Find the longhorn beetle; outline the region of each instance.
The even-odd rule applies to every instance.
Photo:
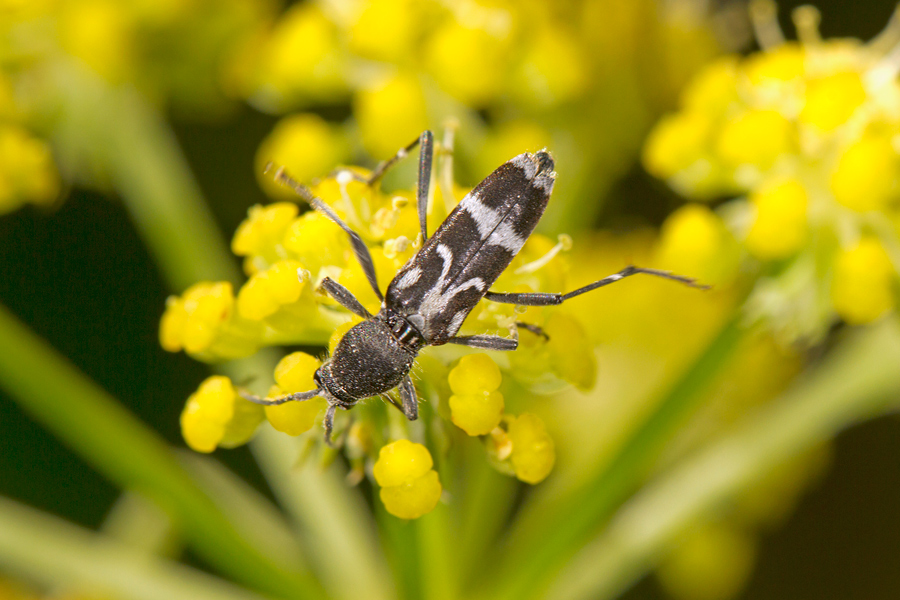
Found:
[[[319,286],[345,308],[366,320],[351,328],[338,343],[333,354],[313,375],[317,388],[271,400],[243,393],[243,397],[257,404],[274,405],[320,397],[326,398],[325,441],[330,444],[335,409],[350,409],[363,398],[382,394],[399,386],[401,404],[389,399],[410,421],[418,418],[418,399],[409,373],[421,348],[448,343],[483,349],[509,351],[517,349],[518,341],[515,328],[511,338],[489,335],[456,336],[464,320],[482,298],[495,302],[531,306],[556,305],[590,291],[639,273],[660,277],[703,288],[692,279],[657,270],[632,266],[569,293],[506,293],[489,291],[491,286],[519,252],[538,223],[549,200],[555,179],[554,162],[547,150],[522,154],[503,164],[466,195],[430,238],[427,232],[426,217],[433,156],[433,134],[426,130],[419,138],[379,165],[368,178],[344,170],[337,177],[354,177],[370,185],[376,183],[392,165],[420,146],[417,192],[417,208],[423,244],[420,250],[399,270],[383,295],[378,287],[372,257],[362,239],[328,205],[279,169],[275,177],[348,233],[354,253],[382,305],[377,315],[370,314],[348,289],[326,276]],[[538,327],[518,322],[517,326],[543,335]]]

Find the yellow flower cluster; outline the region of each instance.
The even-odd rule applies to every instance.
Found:
[[[415,519],[433,510],[439,501],[442,489],[437,472],[433,468],[433,461],[431,455],[425,446],[402,439],[384,446],[380,449],[378,459],[373,468],[373,475],[381,489],[379,495],[387,511],[395,516],[405,519]]]
[[[160,326],[160,341],[165,350],[186,352],[199,360],[214,362],[247,356],[268,345],[326,345],[330,353],[349,328],[360,320],[317,289],[319,281],[328,276],[350,290],[373,315],[381,305],[353,253],[346,233],[315,210],[301,214],[298,204],[286,201],[251,208],[232,239],[232,251],[243,258],[247,281],[236,291],[228,282],[202,282],[169,299]],[[554,443],[537,416],[505,414],[501,370],[489,355],[450,346],[427,348],[422,354],[420,395],[433,394],[434,408],[424,401],[420,408],[448,418],[444,434],[454,435],[451,422],[470,435],[484,437],[490,459],[499,469],[532,484],[547,477],[555,460]],[[553,308],[527,308],[482,301],[463,324],[461,334],[519,335],[520,347],[503,365],[516,390],[557,391],[567,382],[584,389],[592,386],[596,373],[592,346],[578,320]],[[381,290],[422,244],[413,191],[385,192],[358,179],[369,173],[356,167],[337,171],[310,189],[361,235],[370,249]],[[391,513],[409,519],[431,510],[441,492],[427,449],[417,446],[428,468],[396,471],[411,450],[400,441],[381,449],[375,470],[383,501]],[[244,434],[249,422],[234,409],[236,395],[230,380],[219,377],[207,382],[191,399],[182,418],[183,435],[192,447],[207,451],[236,441],[224,432],[235,426]],[[505,290],[528,292],[566,289],[567,267],[560,254],[572,247],[567,235],[556,241],[534,234],[494,287]],[[388,403],[378,402],[383,408],[375,413],[368,407],[354,410],[349,420],[338,414],[337,435],[357,475],[363,475],[385,439],[405,437],[408,424]],[[274,429],[295,436],[311,430],[326,408],[325,399],[315,399],[254,408],[254,428],[264,417]],[[284,358],[274,370],[275,385],[267,392],[270,399],[317,388],[312,376],[322,362],[307,354],[295,352]],[[436,184],[428,215],[431,227],[443,220],[466,190]],[[540,327],[545,332],[523,328],[515,331],[517,321]],[[436,171],[450,158],[439,156]],[[388,410],[388,420],[374,414]]]
[[[631,155],[644,119],[655,111],[646,105],[665,95],[716,48],[702,10],[685,19],[683,10],[656,7],[652,2],[621,3],[610,0],[576,0],[560,10],[548,2],[405,0],[378,0],[343,4],[308,2],[292,5],[269,26],[250,37],[228,69],[236,93],[264,112],[287,115],[258,150],[257,173],[269,160],[288,168],[302,180],[324,172],[323,166],[349,159],[351,147],[360,143],[370,157],[386,157],[424,130],[458,122],[469,141],[459,149],[470,174],[486,171],[522,151],[554,147],[571,174],[565,186],[604,187],[611,172],[620,170],[625,161],[609,161],[610,155]],[[659,62],[668,67],[637,84],[631,80],[644,72],[638,67],[651,51],[666,55],[677,47],[677,61],[661,55]],[[327,123],[315,114],[298,112],[326,106],[350,107],[351,115],[340,123]],[[261,177],[262,186],[276,198],[282,197]],[[628,119],[616,117],[629,102]]]
[[[671,215],[663,233],[672,245],[667,260],[698,266],[689,272],[700,277],[705,270],[714,279],[734,277],[736,244],[760,262],[768,262],[773,284],[751,302],[758,314],[784,321],[797,321],[790,315],[802,310],[799,294],[809,306],[808,288],[800,283],[830,278],[831,286],[815,292],[815,305],[832,306],[817,320],[794,333],[815,338],[827,329],[835,313],[849,323],[870,323],[895,307],[900,257],[898,206],[900,199],[900,92],[898,48],[888,46],[900,31],[896,21],[880,36],[867,45],[853,40],[823,40],[818,36],[816,10],[805,6],[794,14],[802,43],[782,42],[767,46],[764,42],[774,36],[760,34],[765,50],[745,58],[723,57],[698,74],[682,94],[680,111],[664,118],[651,133],[642,155],[647,169],[684,195],[697,201],[739,196],[713,212],[695,204]],[[778,31],[773,8],[764,0],[754,4],[758,31]]]
[[[4,122],[2,106],[0,108],[0,214],[10,212],[27,203],[47,206],[59,197],[60,189],[59,177],[48,144],[34,136],[17,124]],[[0,88],[5,83],[0,79]],[[0,105],[4,102],[0,97]]]

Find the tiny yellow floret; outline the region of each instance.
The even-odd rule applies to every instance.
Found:
[[[864,324],[876,320],[895,306],[895,288],[897,284],[897,273],[886,251],[876,238],[866,236],[854,247],[840,252],[835,261],[834,274],[831,291],[832,300],[836,311],[848,324]]]
[[[247,219],[240,224],[232,241],[232,250],[237,256],[268,255],[273,246],[282,242],[285,232],[293,222],[299,211],[297,204],[286,202],[279,202],[267,206],[255,205],[249,209]]]
[[[534,484],[538,483],[547,477],[553,468],[555,461],[555,446],[553,440],[546,431],[543,421],[535,415],[526,413],[514,419],[508,427],[508,437],[512,445],[512,451],[510,459],[517,478],[527,483]]]
[[[462,357],[456,367],[452,369],[448,377],[450,387],[455,394],[482,394],[497,390],[501,384],[502,378],[500,371],[495,362],[487,354],[479,353]]]
[[[831,188],[835,198],[841,204],[857,211],[865,211],[883,209],[891,198],[896,197],[898,177],[900,170],[896,151],[887,137],[876,135],[866,135],[848,147],[840,157],[830,180]]]
[[[746,240],[747,248],[758,257],[765,259],[778,259],[787,257],[799,250],[807,236],[807,214],[808,198],[804,186],[796,180],[786,180],[765,185],[750,195],[750,201],[755,211],[755,219],[748,233]]]
[[[402,439],[380,448],[378,459],[373,469],[373,475],[380,486],[389,487],[405,485],[426,474],[433,467],[433,460],[428,450],[425,446]]]
[[[473,436],[485,435],[491,432],[500,422],[503,414],[504,404],[504,399],[502,394],[496,391],[479,393],[454,395],[450,397],[449,402],[451,413],[451,419],[455,425],[464,430],[468,435]]]
[[[381,488],[379,495],[387,511],[394,516],[405,519],[416,519],[433,510],[436,506],[442,493],[442,489],[437,472],[433,470],[429,470],[423,475],[405,484]]]
[[[866,94],[860,74],[855,72],[839,72],[808,82],[807,86],[805,104],[799,116],[800,120],[823,131],[830,131],[847,122],[853,114],[866,100]]]
[[[321,362],[314,357],[303,352],[293,352],[280,360],[274,371],[274,378],[279,387],[288,393],[308,391],[316,388],[313,376],[316,370],[321,366]]]
[[[722,160],[734,166],[751,165],[761,168],[769,167],[779,156],[790,153],[794,146],[794,133],[792,125],[780,112],[773,110],[760,110],[750,109],[729,120],[722,126],[716,145],[717,151]]]
[[[231,447],[245,443],[251,438],[263,416],[262,407],[245,401],[237,395],[230,380],[223,376],[213,376],[208,378],[201,384],[196,392],[189,397],[181,417],[182,436],[191,448],[199,452],[212,452],[218,445]]]

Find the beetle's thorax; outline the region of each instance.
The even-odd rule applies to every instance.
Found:
[[[337,404],[347,407],[351,406],[361,399],[387,392],[398,385],[411,368],[416,355],[425,342],[415,329],[411,332],[403,326],[403,319],[382,311],[379,315],[362,322],[350,329],[339,342],[332,357],[319,368],[315,376],[318,386],[334,398]]]

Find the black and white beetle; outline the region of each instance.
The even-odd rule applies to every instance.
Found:
[[[400,386],[401,405],[396,405],[410,421],[418,418],[417,394],[409,374],[418,353],[425,346],[451,343],[482,349],[512,351],[518,347],[517,335],[512,338],[488,335],[455,336],[466,317],[483,297],[494,302],[533,306],[556,305],[574,297],[638,273],[653,275],[700,287],[694,280],[661,271],[633,266],[569,293],[496,293],[489,289],[511,262],[536,227],[547,205],[555,181],[554,162],[548,152],[524,153],[503,164],[466,195],[429,239],[427,234],[426,216],[433,155],[433,134],[426,130],[417,140],[380,165],[367,179],[346,171],[340,172],[371,185],[378,181],[390,167],[419,145],[420,149],[417,194],[417,207],[423,246],[399,271],[383,296],[378,287],[371,254],[359,235],[347,226],[329,206],[279,169],[276,179],[294,189],[307,202],[342,228],[349,235],[355,255],[382,305],[377,315],[371,315],[349,290],[326,276],[320,287],[348,310],[366,319],[349,330],[339,342],[333,354],[314,374],[317,389],[270,400],[242,393],[246,399],[265,406],[320,397],[326,398],[325,439],[329,444],[335,409],[349,409],[363,398],[382,394]],[[518,322],[517,326],[541,334],[537,327]]]

